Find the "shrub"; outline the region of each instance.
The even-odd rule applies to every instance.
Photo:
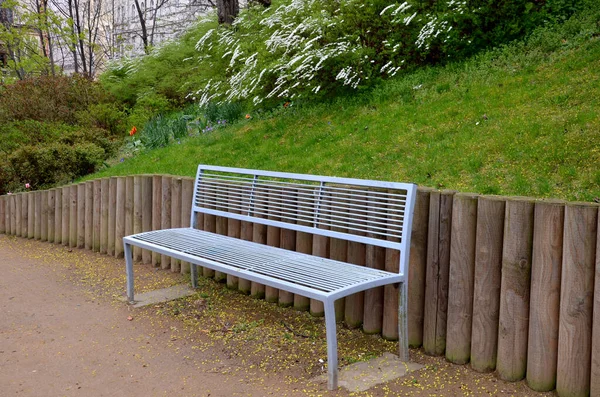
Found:
[[[22,190],[25,183],[29,183],[33,189],[43,189],[59,184],[69,183],[75,179],[95,171],[103,162],[106,157],[106,153],[103,148],[93,143],[86,142],[73,144],[61,142],[56,142],[45,145],[30,145],[20,148],[8,156],[4,169],[8,183],[4,187],[3,195],[8,190]]]
[[[118,106],[111,102],[111,96],[98,84],[77,76],[69,77],[42,76],[0,87],[0,150],[5,154],[0,161],[0,193],[4,193],[8,190],[22,190],[25,182],[36,188],[46,188],[59,183],[64,183],[96,170],[108,156],[112,155],[120,144],[118,136],[122,133],[124,113]]]
[[[211,116],[214,110],[207,106],[233,104],[244,109],[252,107],[271,109],[285,101],[293,100],[297,102],[320,100],[371,88],[381,79],[392,77],[401,71],[435,63],[459,60],[485,49],[502,45],[529,33],[537,26],[565,20],[585,3],[593,4],[595,0],[450,0],[446,1],[422,0],[393,1],[385,0],[342,0],[331,2],[312,0],[280,0],[267,9],[256,6],[244,10],[231,26],[217,25],[215,14],[202,20],[177,41],[170,42],[139,59],[126,59],[110,66],[101,79],[105,87],[132,108],[130,124],[141,125],[155,115],[179,108],[193,101],[206,109],[207,115],[218,120],[220,116]]]
[[[75,75],[70,77],[62,76],[41,76],[16,82],[0,90],[0,121],[9,121],[32,120],[54,122],[76,123],[76,112],[87,110],[90,105],[108,101],[108,95],[99,84]]]
[[[435,2],[424,7],[423,11],[429,21],[424,24],[424,30],[437,29],[444,33],[435,37],[423,46],[427,47],[426,58],[429,63],[443,61],[449,59],[463,59],[486,49],[499,46],[523,37],[542,25],[565,21],[577,11],[583,8],[587,0],[549,0],[531,1],[509,0],[500,1],[494,0],[451,0],[447,2]]]

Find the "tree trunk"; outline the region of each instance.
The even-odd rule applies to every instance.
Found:
[[[69,17],[71,21],[71,33],[73,42],[69,44],[69,49],[71,50],[73,58],[74,66],[74,70],[77,75],[79,72],[79,68],[77,50],[77,31],[75,25],[75,20],[73,10],[73,0],[68,0]]]
[[[239,4],[238,0],[217,0],[218,20],[219,24],[232,24],[239,11]]]
[[[75,22],[76,29],[80,51],[81,62],[83,69],[83,74],[88,76],[88,73],[86,59],[85,46],[82,26],[80,18],[80,4],[78,0],[74,0]]]
[[[135,0],[134,2],[137,11],[141,26],[141,36],[143,43],[144,51],[147,55],[149,51],[148,38],[146,23],[146,20],[143,11],[142,11],[138,0]]]

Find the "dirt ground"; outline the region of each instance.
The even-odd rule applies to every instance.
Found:
[[[0,396],[321,396],[415,396],[419,397],[472,396],[555,396],[555,393],[535,393],[523,382],[509,383],[498,380],[493,374],[480,374],[465,366],[449,364],[443,358],[426,356],[418,349],[411,350],[411,360],[425,365],[425,369],[360,393],[351,393],[343,389],[327,393],[325,383],[310,381],[327,370],[323,319],[247,297],[211,280],[202,280],[197,295],[168,303],[135,309],[118,300],[125,292],[124,261],[82,250],[2,235],[0,241]],[[398,344],[340,326],[338,330],[340,366],[396,350]],[[166,287],[186,281],[185,276],[139,264],[136,268],[136,291],[142,291]]]

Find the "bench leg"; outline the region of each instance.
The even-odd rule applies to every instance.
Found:
[[[133,263],[132,250],[130,244],[124,243],[124,253],[126,264],[127,286],[127,297],[129,302],[132,303],[134,302],[134,282]]]
[[[196,289],[197,287],[198,274],[197,269],[197,265],[190,263],[190,276],[191,280],[192,288]]]
[[[399,359],[404,362],[408,362],[409,360],[408,328],[407,313],[408,301],[407,284],[403,281],[399,286],[399,306],[398,310],[399,344]]]
[[[338,383],[338,370],[337,347],[336,322],[336,316],[334,304],[334,301],[325,301],[324,304],[327,344],[328,366],[328,389],[333,390],[337,389]]]

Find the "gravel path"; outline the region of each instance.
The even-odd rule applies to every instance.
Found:
[[[274,379],[249,379],[238,373],[227,374],[235,364],[221,358],[215,360],[218,350],[193,351],[188,341],[174,341],[165,323],[155,327],[149,317],[139,316],[124,304],[118,304],[99,297],[88,286],[73,282],[70,272],[71,266],[64,256],[69,254],[74,262],[88,254],[78,250],[72,253],[66,248],[27,240],[0,236],[0,380],[0,395],[6,396],[252,396],[294,394],[294,390]]]

